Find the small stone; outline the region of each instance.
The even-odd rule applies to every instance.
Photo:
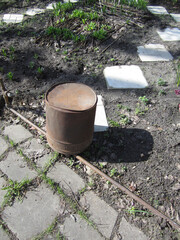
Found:
[[[86,166],[86,173],[90,176],[91,176],[95,173],[90,167]]]
[[[177,191],[180,190],[180,183],[176,183],[172,188],[173,191]]]

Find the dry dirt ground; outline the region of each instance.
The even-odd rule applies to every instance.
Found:
[[[136,9],[132,7],[123,6],[113,13],[110,6],[96,23],[111,26],[107,31],[106,39],[98,40],[89,35],[85,41],[79,42],[48,34],[47,30],[49,26],[69,28],[77,33],[83,32],[81,24],[78,20],[69,20],[57,23],[58,18],[53,15],[52,11],[47,11],[42,14],[31,17],[26,16],[24,22],[19,24],[0,24],[0,71],[5,80],[6,87],[12,94],[12,106],[40,127],[45,128],[45,116],[44,95],[51,85],[60,82],[82,82],[92,87],[97,93],[102,95],[110,128],[107,132],[94,134],[93,143],[82,155],[89,161],[152,205],[180,224],[179,194],[180,188],[180,114],[179,109],[180,97],[173,91],[178,88],[176,84],[176,73],[178,61],[180,54],[180,42],[163,42],[155,30],[178,26],[170,16],[155,16],[146,11]],[[152,215],[113,186],[94,175],[90,177],[83,166],[73,159],[64,158],[64,162],[68,164],[88,181],[92,181],[91,188],[101,197],[113,207],[127,216],[130,221],[143,230],[150,239],[178,239],[177,232],[165,221]],[[103,72],[105,67],[115,65],[131,65],[131,64],[140,66],[150,86],[145,89],[107,90]],[[137,54],[137,47],[149,43],[164,44],[175,60],[168,62],[141,62]],[[50,1],[17,1],[13,4],[4,4],[0,13],[1,17],[4,13],[21,13],[29,7],[45,8]],[[16,123],[20,120],[3,108],[3,101],[1,97],[1,120],[10,123]],[[180,4],[173,5],[171,1],[159,1],[161,6],[165,6],[169,12],[180,13]],[[93,11],[94,3],[89,5],[78,3],[74,8]],[[154,5],[159,5],[158,1],[150,1]],[[94,8],[100,12],[99,5]],[[164,81],[161,87],[159,79]]]

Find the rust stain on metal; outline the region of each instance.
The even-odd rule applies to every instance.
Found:
[[[64,154],[76,154],[81,152],[91,144],[93,136],[94,128],[95,110],[96,112],[97,97],[93,90],[89,87],[83,84],[77,83],[66,83],[60,84],[54,86],[49,89],[46,95],[46,119],[47,139],[49,144],[54,150]]]

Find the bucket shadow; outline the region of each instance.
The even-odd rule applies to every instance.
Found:
[[[94,137],[92,143],[81,155],[89,159],[89,161],[97,162],[102,161],[100,162],[119,163],[124,162],[128,163],[135,162],[147,161],[151,153],[154,143],[152,135],[147,131],[142,129],[130,128],[131,129],[123,128],[124,129],[118,128],[109,128],[108,132],[102,132],[94,133]]]

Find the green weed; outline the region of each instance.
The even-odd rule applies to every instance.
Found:
[[[147,98],[146,97],[146,96],[141,97],[140,95],[139,100],[146,105],[149,103],[149,99]]]
[[[138,103],[137,102],[137,107],[135,109],[135,115],[142,116],[140,115],[144,115],[147,110],[148,112],[148,107],[145,107],[141,105]]]
[[[37,69],[37,73],[41,75],[43,73],[44,69],[43,67],[38,67]]]
[[[166,82],[161,78],[159,78],[158,82],[158,86],[166,86]]]
[[[7,78],[12,81],[13,79],[13,73],[12,72],[8,72],[7,74]]]
[[[34,68],[35,64],[32,60],[30,63],[29,61],[29,68],[32,69]]]
[[[105,28],[101,27],[100,30],[94,31],[92,35],[94,36],[92,37],[99,39],[97,40],[101,40],[105,39],[106,35],[107,37],[107,31],[103,29]]]
[[[5,57],[7,57],[7,50],[3,48],[1,50],[2,55]]]
[[[91,21],[85,28],[85,30],[90,31],[94,30],[97,26],[97,24],[96,23]]]
[[[158,94],[159,96],[166,95],[166,92],[164,90],[160,90]]]
[[[119,127],[120,125],[117,121],[111,120],[109,120],[109,122],[110,126],[115,127]]]
[[[121,118],[119,122],[120,124],[124,126],[130,123],[130,121],[128,117],[124,114],[121,114],[120,116]]]
[[[24,193],[28,186],[31,182],[31,180],[27,179],[23,180],[20,182],[14,181],[10,179],[9,181],[9,185],[2,188],[2,190],[6,190],[7,191],[4,197],[3,206],[5,206],[7,204],[11,204],[14,199],[22,200],[22,199],[24,195]]]
[[[119,172],[118,171],[116,168],[114,168],[110,170],[110,177],[112,177]]]
[[[151,213],[147,211],[143,210],[136,209],[133,205],[133,207],[130,208],[132,209],[127,210],[130,214],[135,215],[137,213],[144,213],[148,215],[151,215]]]

